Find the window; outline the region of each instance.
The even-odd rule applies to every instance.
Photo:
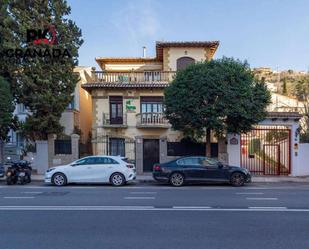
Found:
[[[200,165],[210,167],[218,166],[218,161],[214,159],[205,157],[201,157],[200,159],[199,157],[199,161]]]
[[[144,113],[162,113],[163,109],[163,97],[159,96],[153,96],[149,97],[141,97],[141,112]]]
[[[195,60],[193,58],[189,57],[182,57],[178,59],[177,60],[177,70],[182,70],[186,68],[187,66],[195,62]]]
[[[199,158],[195,157],[187,157],[189,158],[184,158],[177,161],[177,164],[180,165],[200,165],[199,160]]]
[[[162,121],[163,105],[163,97],[159,96],[151,96],[147,97],[141,97],[141,123],[159,123]]]
[[[86,164],[86,158],[82,159],[81,159],[75,162],[74,165],[82,165]]]
[[[103,157],[96,157],[95,160],[95,164],[119,164],[118,162],[111,158]]]
[[[110,124],[123,124],[123,100],[122,96],[111,96],[109,97],[110,107]]]
[[[55,140],[54,144],[54,148],[55,154],[72,154],[71,145],[71,140],[57,140],[59,139]]]
[[[117,156],[119,155],[124,157],[125,155],[125,139],[119,138],[110,138],[110,155]]]

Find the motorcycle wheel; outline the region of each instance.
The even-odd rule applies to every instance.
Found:
[[[25,183],[25,178],[24,177],[20,177],[19,179],[19,183],[20,185],[24,185],[26,182]]]
[[[11,178],[7,178],[6,181],[7,185],[13,185],[14,183],[12,179]]]
[[[28,176],[26,178],[26,183],[31,183],[31,178],[32,177]]]

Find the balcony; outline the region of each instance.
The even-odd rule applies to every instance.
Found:
[[[93,82],[98,83],[96,82],[109,83],[167,83],[172,81],[176,72],[174,71],[154,71],[132,72],[119,72],[97,71],[92,71],[92,78]]]
[[[127,128],[127,115],[125,114],[124,113],[121,117],[111,118],[110,115],[111,114],[103,113],[103,127],[106,128]]]
[[[148,112],[146,113],[141,113],[136,115],[137,119],[137,128],[162,128],[167,129],[171,127],[171,126],[166,118],[165,118],[163,113],[153,112]]]

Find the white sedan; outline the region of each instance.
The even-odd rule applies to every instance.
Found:
[[[136,171],[134,165],[126,162],[122,157],[118,156],[90,156],[75,161],[67,165],[59,166],[48,169],[45,174],[45,183],[51,183],[57,186],[63,186],[69,183],[110,183],[115,186],[120,186],[130,181],[133,181],[136,177]]]

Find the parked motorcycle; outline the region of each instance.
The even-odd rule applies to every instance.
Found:
[[[5,170],[3,165],[1,163],[0,166],[0,177],[4,177],[5,173]]]
[[[31,181],[31,177],[32,167],[30,166],[30,162],[23,160],[20,160],[16,161],[11,161],[6,163],[9,165],[6,172],[6,179],[7,185],[10,185],[18,183],[24,185],[22,184],[30,183]]]

